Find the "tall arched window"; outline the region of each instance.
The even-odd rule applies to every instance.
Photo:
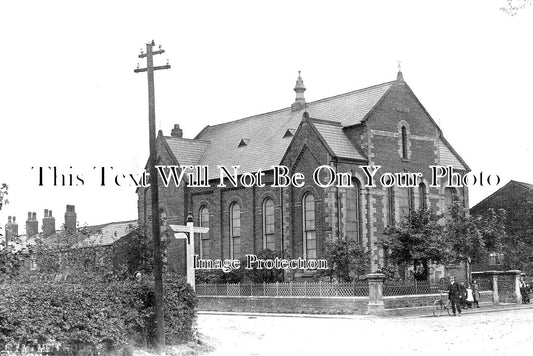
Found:
[[[409,218],[411,210],[413,210],[413,195],[412,188],[404,187],[398,187],[398,206],[400,214],[400,219],[404,220]]]
[[[407,143],[408,145],[407,138],[407,130],[405,126],[402,126],[401,130],[402,146],[402,158],[404,159],[408,159],[408,152]]]
[[[354,188],[347,188],[346,195],[346,228],[345,232],[347,237],[358,242],[360,241],[360,186],[358,180],[353,180]]]
[[[457,193],[455,188],[447,187],[446,187],[444,192],[445,198],[445,208],[446,210],[452,206],[453,204],[457,199]]]
[[[313,259],[317,257],[316,250],[316,241],[315,218],[315,203],[313,195],[311,193],[307,193],[303,199],[303,249],[304,253],[308,259]]]
[[[274,224],[274,203],[272,199],[268,198],[263,201],[263,249],[268,249],[274,251],[276,247],[275,245]]]
[[[387,212],[388,216],[387,217],[387,224],[391,226],[395,224],[395,211],[394,196],[394,192],[393,187],[389,187],[388,189],[387,187],[387,208],[388,206]]]
[[[427,209],[426,187],[425,183],[421,182],[419,185],[418,190],[419,188],[419,208],[423,210]]]
[[[209,233],[201,233],[200,236],[200,259],[209,259]],[[209,227],[209,212],[208,207],[202,206],[199,211],[199,227]]]
[[[239,204],[235,202],[230,207],[230,259],[241,259],[241,232],[240,228],[241,224],[240,217],[240,208]]]

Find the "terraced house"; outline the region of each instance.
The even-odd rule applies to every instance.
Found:
[[[169,136],[158,134],[158,163],[164,165],[200,165],[209,167],[210,187],[160,187],[160,204],[167,223],[184,224],[189,211],[193,213],[195,225],[208,226],[211,231],[196,239],[196,252],[204,258],[237,258],[266,249],[284,250],[292,257],[318,258],[324,255],[326,242],[343,237],[354,239],[371,252],[371,266],[372,272],[387,263],[387,248],[382,241],[384,227],[405,218],[410,209],[425,206],[442,211],[456,199],[462,199],[468,204],[468,188],[430,187],[430,165],[452,166],[456,172],[463,174],[469,171],[468,166],[446,140],[441,130],[404,80],[402,72],[398,72],[396,80],[307,103],[303,94],[306,89],[300,74],[295,85],[296,98],[292,105],[282,109],[204,128],[194,139],[184,138],[182,130],[176,125]],[[379,172],[420,172],[423,177],[415,187],[385,187],[378,180],[375,187],[367,187],[366,176],[360,166],[381,166]],[[220,173],[217,166],[229,166],[240,165],[239,173],[263,171],[265,187],[218,187]],[[315,168],[327,164],[337,172],[351,173],[353,187],[319,187],[312,178]],[[287,166],[291,173],[302,172],[306,178],[303,187],[272,187],[272,166]],[[168,256],[170,269],[184,272],[184,240],[170,242]],[[139,224],[150,226],[150,189],[138,188]],[[308,276],[308,272],[300,271],[286,277],[295,278]]]

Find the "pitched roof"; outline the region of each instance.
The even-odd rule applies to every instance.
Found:
[[[526,183],[513,180],[510,181],[521,186],[525,188],[533,191],[533,184]]]
[[[279,165],[291,141],[290,136],[284,138],[287,129],[296,129],[301,121],[303,113],[307,111],[311,117],[336,122],[342,127],[359,124],[392,86],[393,81],[308,103],[300,110],[291,112],[291,107],[242,119],[212,126],[208,126],[197,135],[196,139],[210,142],[205,151],[199,163],[209,166],[209,174],[212,179],[219,176],[217,166],[221,165],[228,166],[240,164],[240,172],[250,172],[260,170],[270,170],[272,165]],[[344,155],[361,158],[361,155],[346,147],[344,142],[335,147]],[[247,145],[238,146],[242,139],[249,139]],[[336,134],[329,132],[330,139],[337,135],[339,130],[335,129]]]
[[[322,120],[310,119],[311,123],[316,129],[333,155],[340,158],[346,158],[356,160],[366,161],[367,159],[364,155],[357,151],[357,150],[345,134],[340,123]]]
[[[523,188],[524,188],[533,192],[533,185],[528,183],[521,182],[513,180],[510,180],[509,182],[479,202],[471,208],[470,209],[475,211],[477,207],[482,206],[485,202],[498,195],[503,191],[510,186],[517,186]]]
[[[184,166],[191,165],[197,165],[209,145],[208,141],[201,140],[197,140],[165,136],[164,138],[167,145],[170,150],[175,157],[178,161],[180,165]]]
[[[468,170],[463,163],[461,158],[451,150],[441,137],[439,141],[439,164],[443,166],[452,166],[455,168],[453,169]]]
[[[55,248],[69,245],[69,248],[74,248],[94,246],[103,246],[110,245],[129,233],[131,226],[137,226],[137,220],[132,220],[130,221],[114,222],[80,228],[74,235],[65,236],[65,231],[59,231],[46,238],[42,238],[42,234],[36,235],[26,240],[24,246],[31,246],[36,244],[39,238],[46,246]]]
[[[101,246],[110,245],[129,233],[132,227],[137,226],[137,220],[130,220],[132,221],[115,222],[99,225],[87,227],[88,237],[77,243],[74,247]]]

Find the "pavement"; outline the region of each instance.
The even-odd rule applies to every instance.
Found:
[[[269,355],[354,355],[365,353],[373,355],[442,355],[459,354],[491,356],[524,353],[529,354],[533,337],[533,305],[502,304],[497,306],[485,305],[478,309],[467,309],[461,317],[445,316],[435,317],[427,313],[386,317],[379,317],[368,315],[313,315],[291,314],[213,313],[200,312],[198,316],[198,330],[203,339],[214,349],[208,355],[247,355],[252,356]]]
[[[338,319],[356,319],[365,314],[322,314],[284,313],[258,313],[205,311],[198,311],[198,315],[234,315],[262,317],[281,317],[304,318]],[[474,314],[526,309],[533,309],[533,304],[500,303],[498,306],[491,303],[481,303],[480,308],[463,309],[463,314]],[[425,306],[423,307],[395,308],[396,309],[385,309],[385,315],[380,317],[433,317],[433,306]],[[447,316],[447,315],[444,314],[440,317]]]

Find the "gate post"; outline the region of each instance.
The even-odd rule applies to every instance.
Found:
[[[517,304],[521,304],[522,302],[522,298],[520,288],[520,279],[521,271],[519,270],[511,270],[507,272],[514,276],[514,285],[513,296]]]
[[[492,286],[493,300],[493,304],[495,305],[499,305],[500,303],[498,288],[498,275],[499,271],[487,271],[486,274],[492,277]]]
[[[368,310],[368,314],[377,315],[383,315],[385,310],[384,306],[383,297],[383,283],[385,279],[385,275],[381,273],[373,273],[367,275],[367,278],[369,286],[369,295]]]

